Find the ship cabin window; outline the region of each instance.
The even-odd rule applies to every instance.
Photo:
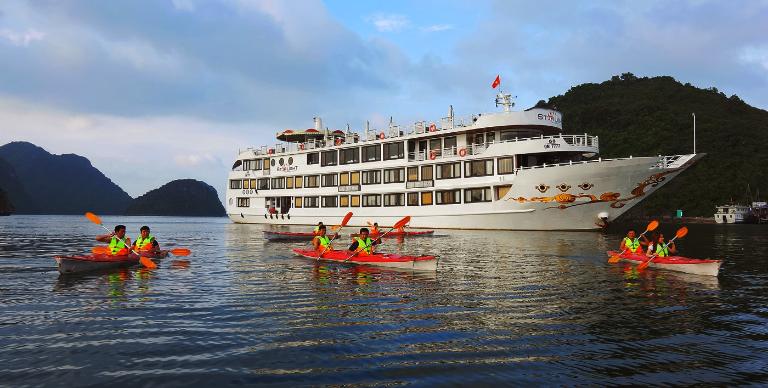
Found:
[[[405,206],[405,194],[401,193],[394,194],[383,194],[383,202],[385,207],[390,206]]]
[[[380,184],[381,182],[381,170],[370,170],[368,171],[363,171],[362,174],[362,184],[364,185],[375,184]]]
[[[336,150],[332,150],[328,151],[323,151],[321,154],[321,166],[334,166],[338,164],[338,151]]]
[[[454,155],[457,145],[457,140],[456,136],[451,136],[449,137],[445,137],[443,140],[443,148],[452,150]]]
[[[339,207],[349,207],[349,196],[345,195],[339,197]]]
[[[479,188],[465,189],[464,194],[464,203],[489,202],[492,200],[490,187],[485,187],[483,188]]]
[[[230,180],[230,189],[241,189],[242,187],[242,181],[240,180]]]
[[[498,158],[498,164],[497,168],[500,175],[505,174],[510,174],[514,173],[514,157],[505,157],[503,158]]]
[[[312,197],[304,197],[304,207],[307,208],[315,208],[319,207],[319,199],[316,195]]]
[[[419,173],[419,167],[408,167],[407,170],[407,181],[409,182],[413,182],[418,181]]]
[[[294,200],[294,206],[297,208],[302,208],[303,206],[303,198],[301,197],[295,197]]]
[[[345,186],[349,185],[349,173],[347,172],[343,172],[339,174],[339,185],[341,186]]]
[[[262,160],[260,159],[252,159],[250,160],[243,160],[243,170],[246,171],[250,171],[261,170],[262,168]]]
[[[359,185],[360,183],[360,171],[350,172],[350,184],[353,185]]]
[[[294,182],[295,178],[293,177],[287,177],[286,180],[285,188],[288,189],[293,189],[294,185]]]
[[[322,207],[325,208],[338,207],[338,197],[336,196],[323,196],[322,199]]]
[[[381,147],[378,143],[374,145],[366,146],[362,147],[362,162],[381,161]]]
[[[429,150],[432,151],[436,151],[438,154],[442,147],[442,142],[440,138],[436,138],[438,139],[433,139],[429,140]]]
[[[437,179],[446,179],[461,178],[461,162],[453,162],[455,163],[440,164],[436,166],[437,172]]]
[[[247,198],[238,197],[237,200],[237,207],[249,207],[250,205],[250,198],[245,197]]]
[[[307,165],[319,164],[320,160],[320,156],[318,152],[313,152],[315,153],[308,153],[307,156]]]
[[[487,160],[481,160],[469,161],[465,162],[465,177],[471,177],[486,176],[493,175],[493,162],[492,158]]]
[[[314,175],[310,176],[305,176],[304,179],[304,187],[307,188],[315,188],[319,187],[319,175]]]
[[[421,181],[429,181],[433,180],[433,172],[434,170],[432,165],[423,165],[425,166],[421,166]]]
[[[249,181],[248,179],[244,179],[242,182],[242,188],[244,189],[248,189],[252,186],[249,185]]]
[[[251,179],[250,182],[250,187],[254,189],[258,187],[257,180],[255,179]]]
[[[322,177],[321,181],[322,187],[334,187],[338,185],[337,182],[338,175],[336,174],[323,174]]]
[[[442,191],[436,191],[436,199],[435,203],[438,205],[449,204],[457,204],[461,202],[461,195],[460,190],[446,190]]]
[[[280,177],[282,178],[272,178],[271,181],[271,185],[272,189],[284,189],[285,187],[285,178]]]
[[[404,142],[399,142],[387,143],[383,144],[383,154],[384,160],[388,160],[403,159],[404,157]]]
[[[362,206],[365,207],[380,207],[381,205],[381,195],[377,194],[370,194],[366,195],[362,195]]]
[[[294,180],[294,184],[295,188],[299,189],[302,188],[303,184],[303,177],[301,176],[296,176]]]
[[[353,207],[360,207],[360,196],[358,195],[353,195],[351,196],[350,197],[350,206]]]
[[[495,200],[500,200],[505,196],[507,195],[511,188],[511,185],[504,185],[502,186],[496,186],[495,189]]]
[[[407,193],[407,205],[410,206],[419,206],[419,193],[413,192],[411,193]]]
[[[423,206],[428,205],[432,205],[433,203],[433,194],[430,190],[430,192],[422,192],[421,195],[421,205]]]
[[[488,132],[484,135],[486,135],[486,143],[490,144],[495,142],[495,132],[493,131],[489,132]]]
[[[405,181],[405,168],[399,168],[395,169],[384,169],[384,183],[401,183]]]
[[[260,178],[262,179],[258,179],[258,185],[257,189],[262,190],[268,190],[269,188],[269,178]]]
[[[359,163],[359,148],[355,147],[356,148],[351,148],[343,149],[339,150],[339,163],[343,165],[344,164]]]
[[[243,164],[243,160],[236,160],[233,165],[232,167],[232,171],[240,171],[244,170]]]

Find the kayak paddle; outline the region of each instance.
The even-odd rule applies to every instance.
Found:
[[[688,228],[684,226],[677,231],[675,236],[669,241],[665,244],[663,249],[666,249],[675,239],[679,238],[683,238],[688,232]],[[651,261],[658,256],[658,253],[654,253],[648,260],[638,265],[637,269],[639,271],[643,270],[648,267]]]
[[[393,227],[388,231],[383,234],[375,239],[371,239],[371,245],[374,241],[379,240],[394,230],[398,229],[403,227],[410,222],[411,218],[410,216],[406,216],[393,225]],[[350,259],[361,251],[368,248],[369,246],[367,243],[365,247],[359,247],[350,255],[343,261],[345,262]]]
[[[339,224],[339,228],[334,236],[329,242],[328,246],[318,255],[318,260],[324,254],[327,252],[330,247],[330,243],[334,241],[339,235],[338,231],[339,231],[345,226],[346,226],[349,221],[353,215],[353,213],[352,212],[348,212],[343,219],[340,225]]]
[[[640,237],[643,237],[646,233],[650,231],[654,231],[659,225],[659,222],[656,220],[652,220],[648,225],[645,231],[639,236],[635,239],[639,241]],[[625,248],[622,252],[609,258],[608,262],[611,263],[616,263],[620,260],[620,256],[624,254],[628,249],[629,248]]]
[[[150,259],[148,257],[142,256],[135,251],[126,243],[124,239],[114,236],[118,238],[129,250],[135,254],[140,257],[140,263],[150,269],[154,269],[158,266]],[[105,227],[98,216],[90,212],[86,212],[84,217],[88,218],[91,222],[100,226],[110,233],[113,233],[109,229]]]
[[[191,250],[187,248],[175,248],[166,251],[172,255],[179,256],[187,256],[191,254]],[[97,246],[92,248],[91,252],[94,254],[110,254],[112,250],[105,246]]]

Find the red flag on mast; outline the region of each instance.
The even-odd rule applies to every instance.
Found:
[[[492,84],[492,88],[494,88],[494,89],[500,85],[500,75],[497,75],[497,76],[493,82]]]

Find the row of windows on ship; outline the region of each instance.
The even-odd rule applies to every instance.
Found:
[[[293,208],[316,208],[321,207],[326,208],[349,207],[377,207],[406,206],[420,206],[458,204],[462,203],[462,190],[456,189],[449,190],[427,191],[403,193],[317,196],[293,197]],[[491,187],[481,187],[464,189],[464,203],[490,202],[504,197],[510,189],[511,185],[495,186],[493,192]],[[237,207],[250,207],[250,197],[237,197]],[[273,209],[278,201],[267,200],[264,208]],[[282,210],[283,214],[291,207],[286,205]],[[290,197],[283,197],[279,199],[290,199]]]
[[[309,188],[382,184],[412,182],[431,182],[435,180],[462,178],[461,161],[442,164],[347,172],[299,176],[251,179],[231,179],[229,189],[251,189],[256,190]],[[464,161],[464,178],[490,176],[494,175],[494,159]],[[515,170],[515,162],[514,157],[503,157],[497,159],[496,170],[499,175],[513,174]]]

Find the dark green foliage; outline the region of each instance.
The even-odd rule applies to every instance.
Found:
[[[126,214],[131,215],[191,216],[225,216],[225,210],[218,197],[216,190],[211,186],[203,182],[191,179],[173,180],[157,189],[152,190],[134,200],[129,206]]]
[[[628,72],[600,84],[584,84],[571,88],[567,93],[549,99],[546,104],[563,112],[565,130],[569,133],[586,133],[599,136],[602,158],[634,156],[688,154],[693,150],[692,112],[696,113],[696,140],[698,153],[707,153],[706,157],[643,202],[631,214],[668,215],[681,208],[687,216],[712,216],[715,206],[732,200],[743,201],[747,185],[768,191],[764,184],[768,178],[768,150],[768,112],[748,105],[737,96],[727,97],[715,88],[701,89],[687,84],[683,85],[671,77],[638,78]]]

